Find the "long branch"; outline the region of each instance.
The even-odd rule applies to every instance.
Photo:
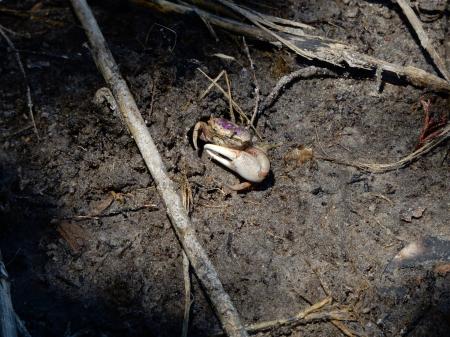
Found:
[[[2,260],[1,251],[0,253],[0,336],[5,337],[17,337],[16,316],[12,305],[8,275],[6,269]]]
[[[74,10],[84,29],[90,43],[94,59],[106,82],[110,87],[117,102],[124,120],[135,141],[164,201],[168,216],[197,276],[206,290],[224,329],[229,336],[243,337],[248,335],[242,325],[237,311],[233,305],[229,296],[224,290],[215,269],[197,238],[187,212],[182,203],[180,196],[176,192],[174,184],[169,178],[161,157],[140,113],[133,96],[124,80],[93,15],[85,0],[71,0]]]

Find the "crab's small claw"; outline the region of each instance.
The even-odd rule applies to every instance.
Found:
[[[212,144],[206,144],[204,147],[208,155],[246,180],[252,182],[260,182],[264,180],[270,170],[270,163],[264,151],[255,147],[253,147],[243,150],[232,149]]]

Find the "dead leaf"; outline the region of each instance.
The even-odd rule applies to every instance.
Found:
[[[57,228],[58,232],[61,236],[67,243],[71,251],[75,254],[79,254],[85,245],[87,241],[87,233],[82,227],[75,223],[64,221]]]
[[[425,249],[424,245],[423,245],[422,241],[416,241],[418,242],[413,242],[404,247],[394,258],[393,261],[399,261],[408,260],[416,258],[424,253]]]
[[[116,195],[112,193],[109,193],[105,198],[100,200],[101,201],[95,201],[91,203],[91,209],[89,213],[89,216],[94,217],[99,215],[109,207],[115,199]]]
[[[444,276],[450,272],[450,263],[443,263],[438,265],[434,268],[434,272],[442,276]]]
[[[30,10],[30,12],[35,12],[41,10],[43,7],[43,3],[41,2],[36,2],[38,3],[34,4]]]
[[[114,200],[120,203],[124,203],[125,199],[123,193],[119,193],[112,191],[111,192],[112,197],[113,195]]]
[[[445,272],[450,271],[450,258],[449,254],[450,250],[450,240],[446,240],[441,238],[429,236],[425,236],[407,244],[404,248],[399,251],[391,261],[387,269],[395,268],[399,268],[423,266],[423,267],[430,266],[437,272]],[[439,265],[441,266],[433,267]]]
[[[304,145],[299,145],[298,147],[287,153],[285,157],[284,156],[285,161],[295,161],[299,164],[303,164],[308,161],[312,160],[314,156],[313,149],[309,147],[305,147]]]

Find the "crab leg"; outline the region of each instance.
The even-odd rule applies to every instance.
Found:
[[[207,129],[207,124],[204,122],[199,122],[194,126],[193,135],[193,143],[195,150],[198,150],[198,146],[197,141],[199,136],[199,132],[201,131],[205,132]],[[202,138],[201,135],[200,138]]]
[[[223,165],[233,171],[246,180],[253,182],[261,182],[267,175],[270,169],[270,163],[264,151],[254,147],[249,148],[244,151],[233,149],[212,144],[206,144],[204,148],[209,156]]]

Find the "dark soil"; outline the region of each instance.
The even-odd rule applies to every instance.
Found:
[[[377,175],[319,160],[298,164],[284,159],[298,145],[310,146],[318,154],[366,162],[392,162],[415,150],[424,118],[419,101],[425,90],[386,83],[380,93],[375,80],[356,75],[338,78],[313,78],[295,82],[259,120],[258,127],[265,143],[276,145],[269,153],[272,169],[268,180],[247,193],[225,194],[222,187],[238,182],[238,178],[194,151],[190,138],[194,123],[211,115],[228,117],[227,101],[214,90],[198,104],[195,99],[210,83],[196,68],[214,77],[224,68],[230,77],[234,98],[249,115],[254,107],[253,79],[240,38],[219,30],[217,43],[199,19],[164,15],[128,5],[126,1],[90,1],[96,17],[132,91],[172,178],[181,185],[187,176],[194,197],[192,219],[200,239],[245,323],[288,317],[331,294],[339,307],[348,306],[359,319],[345,326],[365,336],[449,336],[450,326],[450,274],[445,267],[450,261],[450,161],[448,142],[402,170]],[[94,93],[105,85],[92,60],[85,37],[67,1],[45,0],[36,15],[25,14],[37,1],[1,1],[0,24],[20,35],[9,35],[21,53],[32,92],[35,116],[40,139],[36,139],[28,117],[24,83],[13,53],[2,39],[0,43],[0,245],[11,280],[14,306],[33,336],[180,336],[183,315],[184,293],[181,250],[154,184],[135,145],[119,117],[93,104]],[[403,17],[391,1],[309,0],[246,4],[264,12],[305,22],[316,27],[316,34],[344,41],[371,55],[395,63],[414,66],[436,73]],[[286,51],[248,40],[263,96],[267,95],[281,76],[308,64]],[[200,286],[193,277],[193,302],[189,336],[208,336],[221,328]],[[341,336],[342,332],[328,322],[272,331],[266,336]],[[434,253],[408,265],[392,263],[394,257],[403,247],[422,238]],[[448,10],[424,25],[440,54],[445,55]],[[432,114],[448,114],[448,97],[433,96]],[[215,58],[216,52],[233,56],[236,62]],[[408,214],[423,208],[419,215],[408,220]],[[4,12],[5,7],[19,12]]]

